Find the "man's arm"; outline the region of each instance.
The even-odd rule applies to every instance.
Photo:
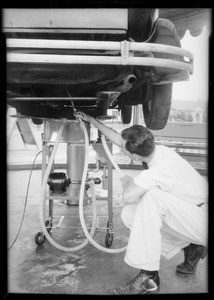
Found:
[[[123,191],[122,196],[125,203],[135,203],[142,195],[148,191],[148,190],[135,184],[133,178],[129,176],[126,175],[120,179],[122,183]]]
[[[75,112],[74,115],[75,117],[80,118],[87,122],[91,123],[106,136],[109,140],[115,144],[120,147],[122,146],[122,139],[121,134],[105,125],[94,118],[82,112],[78,111],[79,112]]]

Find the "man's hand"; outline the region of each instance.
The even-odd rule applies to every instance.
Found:
[[[104,135],[112,142],[118,146],[121,147],[122,145],[122,139],[121,134],[117,132],[111,128],[100,122],[100,121],[93,117],[86,114],[86,113],[79,111],[77,111],[73,113],[75,117],[92,124]]]
[[[127,175],[126,175],[120,179],[122,183],[123,191],[122,195],[124,203],[129,204],[137,203],[138,202],[140,197],[147,191],[145,188],[138,186],[134,183],[134,179],[131,177]]]
[[[123,177],[119,179],[121,180],[123,189],[128,186],[132,184],[133,184],[134,180],[133,182],[133,178],[127,175],[126,175]]]
[[[92,117],[91,117],[88,115],[80,111],[76,111],[75,113],[74,111],[74,116],[77,118],[81,118],[83,120],[87,122],[91,122],[92,121]]]

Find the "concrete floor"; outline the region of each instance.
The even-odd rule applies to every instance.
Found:
[[[48,294],[113,295],[113,289],[131,280],[139,271],[124,264],[124,252],[116,254],[110,254],[102,252],[89,243],[83,248],[76,252],[64,252],[53,247],[47,239],[42,246],[37,246],[34,241],[35,235],[41,230],[39,216],[41,177],[41,170],[34,170],[32,174],[29,191],[25,215],[21,231],[16,242],[8,252],[8,293]],[[9,168],[7,175],[8,188],[7,193],[8,219],[8,247],[12,244],[17,234],[22,217],[31,165],[38,151],[35,146],[29,146],[25,148],[18,132],[14,130],[7,153],[7,161]],[[160,294],[207,293],[208,270],[207,257],[199,262],[196,274],[192,275],[179,275],[175,273],[175,266],[183,261],[183,253],[181,252],[170,260],[161,258],[160,277]],[[54,201],[54,219],[53,228],[57,225],[61,216],[65,216],[60,228],[54,228],[50,231],[53,239],[63,246],[72,247],[76,246],[83,242],[85,238],[79,222],[78,206],[69,206],[61,201]],[[129,232],[124,226],[120,218],[120,214],[123,204],[121,197],[121,185],[117,173],[113,170],[113,201],[114,223],[114,238],[111,249],[124,247],[128,241]],[[98,227],[94,238],[100,245],[105,246],[106,226],[108,218],[107,201],[98,201]],[[85,222],[90,226],[92,219],[92,204],[84,205]],[[65,150],[63,146],[56,158],[56,162],[65,162]],[[123,170],[127,175],[134,176],[138,174],[138,170]],[[35,129],[34,133],[41,145],[40,131]],[[120,157],[116,156],[116,162],[121,164]],[[39,155],[36,162],[41,162],[41,155]],[[23,165],[29,166],[23,171]],[[88,161],[95,159],[92,155]],[[121,163],[128,163],[131,161],[124,161]]]
[[[41,177],[41,170],[34,170],[32,175],[25,216],[21,232],[16,242],[8,252],[8,293],[59,294],[112,295],[114,288],[124,284],[133,278],[139,272],[124,263],[124,252],[117,254],[110,254],[102,252],[89,243],[82,249],[76,252],[64,252],[55,248],[47,241],[41,246],[37,246],[34,241],[35,234],[40,231],[39,212]],[[208,289],[207,287],[208,275],[207,257],[199,262],[196,274],[192,275],[179,275],[175,273],[175,266],[183,261],[183,254],[181,252],[170,260],[161,258],[160,278],[161,282],[160,290],[159,294],[200,293],[207,293]],[[25,201],[25,197],[30,170],[24,171],[8,171],[8,244],[11,245],[17,233],[21,220]],[[69,206],[61,201],[56,201],[54,205],[54,227],[58,223],[61,216],[65,217],[60,229],[51,229],[51,236],[59,243],[64,246],[72,247],[78,245],[85,239],[79,223],[78,210],[78,206]],[[120,217],[120,213],[123,206],[122,200],[120,195],[121,187],[117,173],[114,171],[113,199],[114,221],[114,240],[111,248],[119,248],[126,245],[129,233],[122,223]],[[94,237],[97,242],[105,247],[106,223],[108,218],[106,201],[98,201],[98,211],[99,219],[97,232]],[[92,212],[92,205],[88,203],[85,207],[86,222],[90,227]],[[140,171],[132,170],[125,170],[126,174],[134,176]]]

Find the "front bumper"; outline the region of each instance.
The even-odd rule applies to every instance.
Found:
[[[25,64],[29,63],[38,64],[74,64],[101,65],[142,66],[158,67],[186,71],[192,74],[193,72],[193,54],[189,51],[178,47],[152,43],[141,43],[125,41],[119,42],[87,41],[48,40],[28,39],[7,39],[6,44],[7,49],[13,51],[8,51],[6,59],[7,59],[7,63],[21,63]],[[92,51],[100,51],[100,54],[91,55],[55,54],[45,54],[45,50],[49,49],[56,49],[61,51],[66,49],[70,51],[75,50],[83,50],[89,53]],[[169,54],[169,58],[164,59],[162,58],[155,58],[150,54],[155,53],[160,53]],[[26,49],[44,49],[44,54],[26,53]],[[21,52],[25,49],[25,53]]]

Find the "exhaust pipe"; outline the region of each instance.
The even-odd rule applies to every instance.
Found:
[[[118,85],[119,86],[114,87],[114,91],[122,92],[126,92],[130,90],[132,88],[133,84],[135,84],[137,80],[137,77],[133,74],[129,74],[129,75],[123,78],[122,84]]]
[[[130,74],[125,78],[124,77],[123,85],[127,86],[131,86],[136,83],[137,79],[137,77],[135,76],[136,75]]]

